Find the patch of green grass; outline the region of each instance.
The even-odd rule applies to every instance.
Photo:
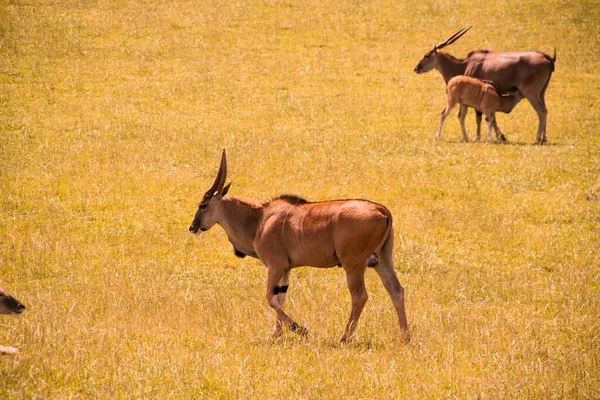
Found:
[[[28,307],[22,317],[0,319],[0,344],[18,347],[21,355],[0,359],[0,398],[324,398],[599,398],[600,239],[600,170],[598,46],[597,23],[600,13],[594,2],[431,2],[284,2],[278,1],[0,2],[0,281]],[[297,269],[292,274],[287,311],[311,331],[307,340],[288,333],[278,340],[269,339],[275,316],[264,300],[266,270],[258,260],[235,258],[223,230],[217,227],[197,237],[187,231],[200,196],[212,182],[222,148],[228,151],[231,193],[265,200],[290,191],[309,199],[366,198],[385,204],[395,216],[395,267],[406,291],[412,343],[402,344],[392,304],[375,273],[367,271],[368,300],[352,344],[338,345],[351,306],[342,270]],[[447,50],[460,58],[473,49],[557,51],[557,65],[546,96],[549,109],[547,146],[533,146],[538,117],[526,101],[498,121],[510,144],[462,143],[455,113],[446,122],[441,143],[433,140],[446,99],[442,79],[436,71],[418,77],[411,70],[430,47],[468,24],[475,27]],[[474,135],[474,116],[468,115],[468,134]]]

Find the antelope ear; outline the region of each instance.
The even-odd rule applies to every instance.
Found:
[[[221,197],[225,196],[230,188],[232,183],[231,182],[225,186],[222,190],[220,194]]]

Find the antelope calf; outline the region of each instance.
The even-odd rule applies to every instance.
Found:
[[[4,290],[0,288],[0,314],[19,314],[23,312],[25,308],[25,306],[13,297],[7,294]],[[0,354],[14,354],[18,352],[16,348],[4,346],[0,346]]]
[[[492,141],[492,128],[495,130],[497,137],[505,140],[503,135],[498,126],[495,117],[495,112],[500,111],[506,113],[510,113],[515,106],[519,103],[523,96],[519,90],[515,88],[511,88],[508,92],[500,94],[494,84],[488,81],[484,81],[467,76],[456,76],[449,80],[447,87],[447,94],[448,98],[446,106],[442,113],[439,128],[435,139],[440,141],[443,124],[448,115],[458,103],[461,107],[459,115],[463,139],[466,143],[468,140],[465,128],[466,107],[469,106],[479,111],[485,115],[486,120],[488,127],[488,141]]]
[[[223,151],[219,170],[213,184],[203,196],[189,230],[193,233],[204,232],[218,223],[225,231],[237,257],[249,256],[259,259],[266,265],[268,272],[266,295],[267,304],[276,311],[275,336],[281,335],[283,326],[302,335],[307,335],[308,331],[292,319],[283,309],[289,285],[290,270],[302,266],[325,268],[339,266],[344,269],[352,301],[352,309],[341,342],[345,342],[351,338],[368,297],[363,276],[367,267],[372,267],[378,274],[394,304],[403,338],[409,341],[404,299],[404,290],[397,279],[392,260],[393,240],[392,215],[385,206],[366,200],[339,200],[313,203],[295,196],[285,195],[264,203],[241,197],[227,195],[231,183],[225,186],[227,171],[226,155]]]

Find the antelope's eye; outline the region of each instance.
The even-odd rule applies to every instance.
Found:
[[[200,204],[199,208],[203,210],[207,208],[208,204],[204,203],[202,204]]]

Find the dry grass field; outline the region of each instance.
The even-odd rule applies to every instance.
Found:
[[[359,1],[224,1],[0,0],[0,285],[28,306],[21,317],[0,316],[0,344],[20,348],[18,356],[0,356],[0,399],[124,398],[223,399],[505,399],[600,398],[600,63],[600,8],[597,1]],[[290,333],[275,341],[269,337],[276,317],[265,301],[266,269],[258,260],[236,258],[220,226],[196,237],[187,232],[201,195],[213,181],[222,148],[227,148],[232,194],[265,200],[291,192],[315,201],[339,198],[365,198],[385,204],[394,213],[396,271],[406,289],[407,312],[412,340],[407,346],[400,340],[394,308],[375,272],[367,270],[368,299],[353,342],[343,346],[338,343],[351,307],[342,269],[301,268],[293,271],[286,310],[311,332],[307,340]],[[446,51],[461,58],[474,49],[557,51],[556,69],[548,90],[548,145],[533,146],[538,118],[526,100],[498,120],[509,144],[462,143],[456,110],[445,124],[442,142],[433,141],[446,99],[443,80],[437,71],[417,76],[412,69],[431,46],[469,24],[475,27]],[[469,112],[467,129],[474,136],[474,113]]]

